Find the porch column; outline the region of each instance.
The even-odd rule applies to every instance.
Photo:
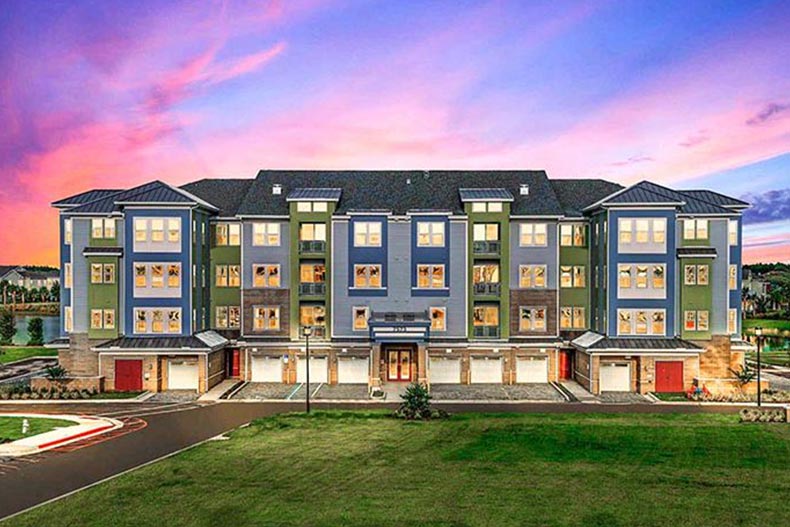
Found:
[[[381,386],[381,375],[380,371],[381,351],[381,343],[374,343],[371,348],[371,362],[370,387],[376,387]]]
[[[420,343],[417,347],[417,369],[418,383],[427,385],[428,380],[427,377],[427,351],[426,347],[424,343]]]

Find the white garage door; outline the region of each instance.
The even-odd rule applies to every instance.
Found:
[[[548,361],[546,357],[525,357],[517,359],[517,365],[516,378],[518,383],[548,383]]]
[[[338,359],[338,383],[343,384],[367,384],[369,379],[369,358],[347,357]]]
[[[252,382],[282,383],[282,360],[278,357],[257,357],[253,356],[251,359],[251,378]]]
[[[471,358],[471,383],[475,384],[480,383],[493,383],[502,384],[502,362],[501,358]]]
[[[168,361],[168,390],[198,390],[199,378],[198,362]]]
[[[459,359],[436,357],[431,357],[429,367],[429,379],[431,384],[459,384],[461,381],[461,364]]]
[[[600,392],[630,392],[630,365],[627,363],[602,363],[600,366]]]
[[[310,383],[328,383],[328,362],[326,357],[311,357],[310,376]],[[300,358],[297,362],[297,382],[301,383],[306,382],[306,359]]]

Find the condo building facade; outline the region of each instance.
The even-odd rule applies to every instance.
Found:
[[[724,391],[734,382],[732,371],[742,366],[748,345],[741,340],[741,213],[749,204],[709,190],[679,191],[645,181],[626,187],[598,179],[549,179],[544,171],[265,171],[250,179],[206,179],[176,187],[157,180],[131,189],[93,190],[59,200],[62,301],[61,338],[53,342],[68,373],[107,390],[207,390],[229,377],[251,382],[296,384],[304,381],[309,368],[312,383],[380,385],[385,383],[466,384],[548,383],[572,378],[589,391],[680,392],[696,383]],[[304,327],[310,327],[311,364],[305,358]]]

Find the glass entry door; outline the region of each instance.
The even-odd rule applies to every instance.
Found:
[[[389,381],[409,381],[411,378],[411,350],[388,350],[388,372],[387,377]]]

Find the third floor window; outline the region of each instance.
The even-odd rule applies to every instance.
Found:
[[[281,283],[280,272],[280,265],[276,264],[253,264],[253,287],[260,288],[273,288],[280,287]]]
[[[547,246],[547,224],[543,223],[521,223],[519,229],[519,242],[520,246]]]
[[[378,288],[382,287],[381,272],[382,274],[381,265],[354,265],[354,287],[359,288]]]
[[[499,229],[500,225],[497,223],[475,223],[473,226],[473,241],[499,241]]]
[[[685,219],[683,222],[683,236],[684,240],[707,240],[709,236],[708,221],[707,219]]]
[[[417,245],[423,247],[443,247],[445,244],[445,226],[444,222],[417,222]]]
[[[300,226],[300,230],[299,237],[300,241],[326,241],[326,223],[302,223]]]
[[[444,265],[438,264],[419,264],[417,267],[417,288],[445,288],[445,270]]]
[[[354,247],[380,247],[382,244],[382,223],[377,221],[371,222],[359,221],[353,223],[354,235]]]
[[[571,246],[582,247],[586,246],[586,226],[583,224],[562,224],[560,227],[560,244],[563,246]]]
[[[280,223],[264,222],[260,222],[258,223],[253,223],[253,246],[280,246]]]
[[[585,287],[586,279],[585,266],[560,266],[560,286],[563,288],[581,288]]]
[[[216,246],[240,246],[241,238],[241,225],[237,223],[218,223],[215,228],[216,230]]]

